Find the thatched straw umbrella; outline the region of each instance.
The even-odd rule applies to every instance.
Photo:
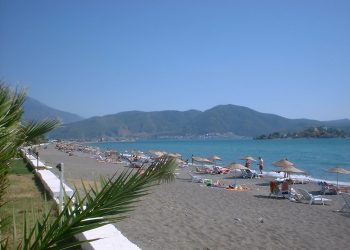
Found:
[[[232,170],[245,170],[250,169],[246,167],[239,163],[232,163],[224,167]],[[236,183],[237,177],[238,176],[234,175],[235,179],[235,185],[236,187]]]
[[[342,174],[350,174],[350,171],[338,166],[337,167],[333,167],[329,169],[325,170],[328,172],[333,173],[337,173],[337,189],[338,187],[338,177],[339,173]]]
[[[278,161],[272,163],[272,165],[280,167],[285,167],[292,166],[295,164],[291,162],[286,159],[282,159]]]

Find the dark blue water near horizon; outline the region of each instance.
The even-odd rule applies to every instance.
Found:
[[[340,165],[345,168],[350,170],[350,139],[291,139],[269,140],[235,139],[233,140],[144,140],[128,142],[107,142],[93,143],[89,145],[105,150],[112,149],[121,152],[136,150],[146,152],[150,150],[158,150],[175,153],[180,153],[184,160],[189,159],[192,155],[197,156],[209,157],[213,155],[221,156],[223,165],[233,162],[243,162],[239,159],[246,154],[255,157],[262,156],[265,162],[265,171],[271,171],[277,168],[271,165],[271,163],[286,157],[299,168],[305,171],[311,176],[317,179],[332,180],[336,180],[336,174],[329,173],[325,171],[328,168]],[[339,181],[344,182],[350,182],[350,175],[339,175]]]

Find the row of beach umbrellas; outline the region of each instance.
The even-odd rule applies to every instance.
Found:
[[[278,172],[283,172],[289,174],[293,173],[296,174],[306,174],[306,172],[296,167],[294,163],[291,162],[286,159],[282,159],[280,160],[272,163],[273,166],[279,167],[279,169],[275,171]],[[326,171],[332,173],[336,173],[337,175],[337,188],[338,186],[339,174],[350,174],[350,170],[345,169],[339,166],[338,166],[327,169]],[[231,169],[232,170],[244,170],[248,169],[248,168],[239,163],[234,162],[224,167]],[[249,156],[245,156],[239,159],[244,160],[256,161],[253,157]],[[210,162],[210,160],[205,158],[201,158],[196,160],[206,162]],[[221,160],[219,157],[217,158]]]
[[[283,172],[289,174],[293,173],[296,174],[306,174],[306,172],[296,167],[295,164],[286,159],[282,159],[280,160],[272,163],[273,166],[279,167],[279,169],[275,171],[278,172]],[[222,159],[218,156],[215,155],[209,158],[194,156],[192,158],[193,161],[203,163],[212,163],[216,161],[220,161]],[[350,170],[345,169],[339,166],[338,166],[327,169],[326,171],[332,173],[336,173],[337,175],[337,186],[338,188],[338,184],[339,174],[350,174]],[[239,163],[234,162],[224,167],[231,169],[232,170],[244,170],[248,169],[248,168]],[[165,155],[177,158],[181,157],[181,155],[177,153],[175,154],[168,153],[160,151],[151,151],[149,152],[155,155],[155,156],[160,157]],[[256,161],[252,156],[244,156],[239,159],[244,160]]]
[[[277,166],[282,168],[278,170],[281,172],[292,173],[304,173],[305,175],[305,172],[295,167],[294,164],[286,159],[282,159],[282,160],[275,162],[272,163],[272,165]],[[337,175],[337,188],[338,186],[338,180],[339,174],[350,174],[350,171],[339,166],[338,166],[327,169],[326,171],[332,173],[336,173]]]

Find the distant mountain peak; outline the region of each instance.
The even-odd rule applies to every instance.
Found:
[[[64,124],[75,122],[79,121],[84,119],[84,118],[78,115],[63,111],[52,108],[31,97],[27,96],[23,106],[24,114],[23,112],[22,120],[27,121],[35,120],[33,121],[48,119],[58,119]]]

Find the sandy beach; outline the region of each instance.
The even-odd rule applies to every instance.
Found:
[[[292,202],[287,199],[269,198],[268,178],[252,179],[238,179],[236,183],[245,185],[250,189],[246,191],[231,191],[221,188],[208,187],[199,183],[192,183],[188,172],[189,168],[177,169],[177,177],[174,182],[154,187],[149,195],[142,199],[134,212],[130,213],[129,218],[116,224],[117,228],[131,241],[144,250],[159,249],[348,249],[350,242],[350,213],[336,212],[336,210],[341,209],[344,203],[342,195],[326,195],[333,201],[328,205],[314,205]],[[71,156],[54,148],[54,144],[47,147],[39,149],[40,158],[48,165],[53,166],[60,162],[65,162],[65,177],[68,182],[78,179],[90,180],[101,175],[111,175],[126,168],[119,164],[101,163],[85,154],[75,153]],[[307,184],[295,184],[295,187],[301,187],[315,194],[321,187],[314,183]],[[219,179],[226,184],[233,183],[232,175],[208,175],[208,178]],[[53,172],[57,173],[57,169],[53,168]]]

